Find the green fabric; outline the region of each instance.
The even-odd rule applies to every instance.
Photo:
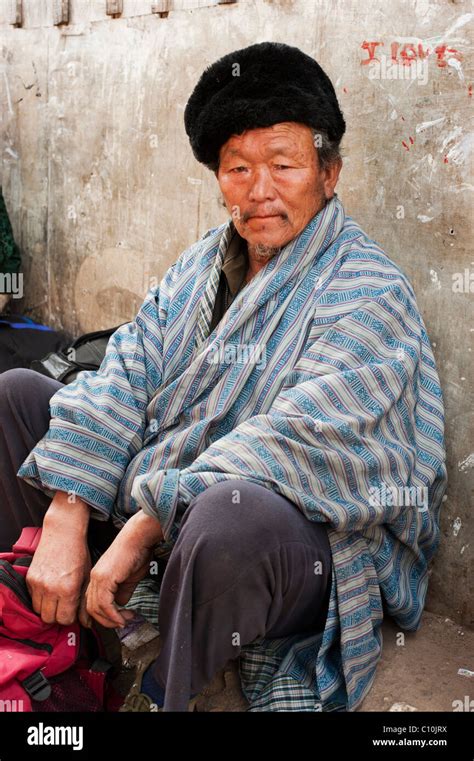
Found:
[[[0,273],[11,273],[18,272],[21,264],[21,257],[19,249],[14,239],[12,229],[3,196],[2,190],[0,188]]]

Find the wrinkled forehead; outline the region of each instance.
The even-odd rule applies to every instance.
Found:
[[[260,127],[246,130],[242,133],[237,135],[231,135],[221,147],[220,152],[221,160],[224,156],[232,158],[243,155],[245,153],[264,153],[270,155],[281,153],[288,155],[299,152],[306,147],[313,146],[313,130],[307,125],[297,122],[281,122],[267,127]]]

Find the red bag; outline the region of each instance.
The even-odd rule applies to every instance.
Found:
[[[33,555],[41,535],[41,528],[25,528],[11,552],[0,554],[0,712],[5,711],[92,711],[117,710],[118,706],[110,707],[107,703],[106,675],[111,665],[104,658],[101,643],[94,630],[84,628],[77,622],[71,625],[47,624],[34,612],[25,578]]]

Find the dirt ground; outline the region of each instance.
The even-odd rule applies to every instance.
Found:
[[[383,626],[383,654],[378,666],[374,685],[359,710],[364,712],[377,711],[416,711],[450,712],[460,705],[459,700],[465,706],[463,710],[474,710],[474,684],[473,677],[457,674],[460,668],[474,673],[474,631],[462,627],[449,619],[425,612],[420,630],[413,634],[403,632],[403,637],[390,619],[386,620]],[[226,666],[202,692],[197,703],[197,712],[244,712],[248,705],[241,691],[236,662],[230,661]],[[124,694],[132,684],[137,663],[149,663],[159,654],[159,636],[146,644],[133,649],[123,648],[123,669],[116,683]]]

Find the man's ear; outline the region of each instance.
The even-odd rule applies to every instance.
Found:
[[[340,160],[333,162],[327,166],[325,170],[324,189],[326,198],[329,199],[333,197],[335,187],[338,181],[340,172],[343,164],[342,159],[338,159]]]

